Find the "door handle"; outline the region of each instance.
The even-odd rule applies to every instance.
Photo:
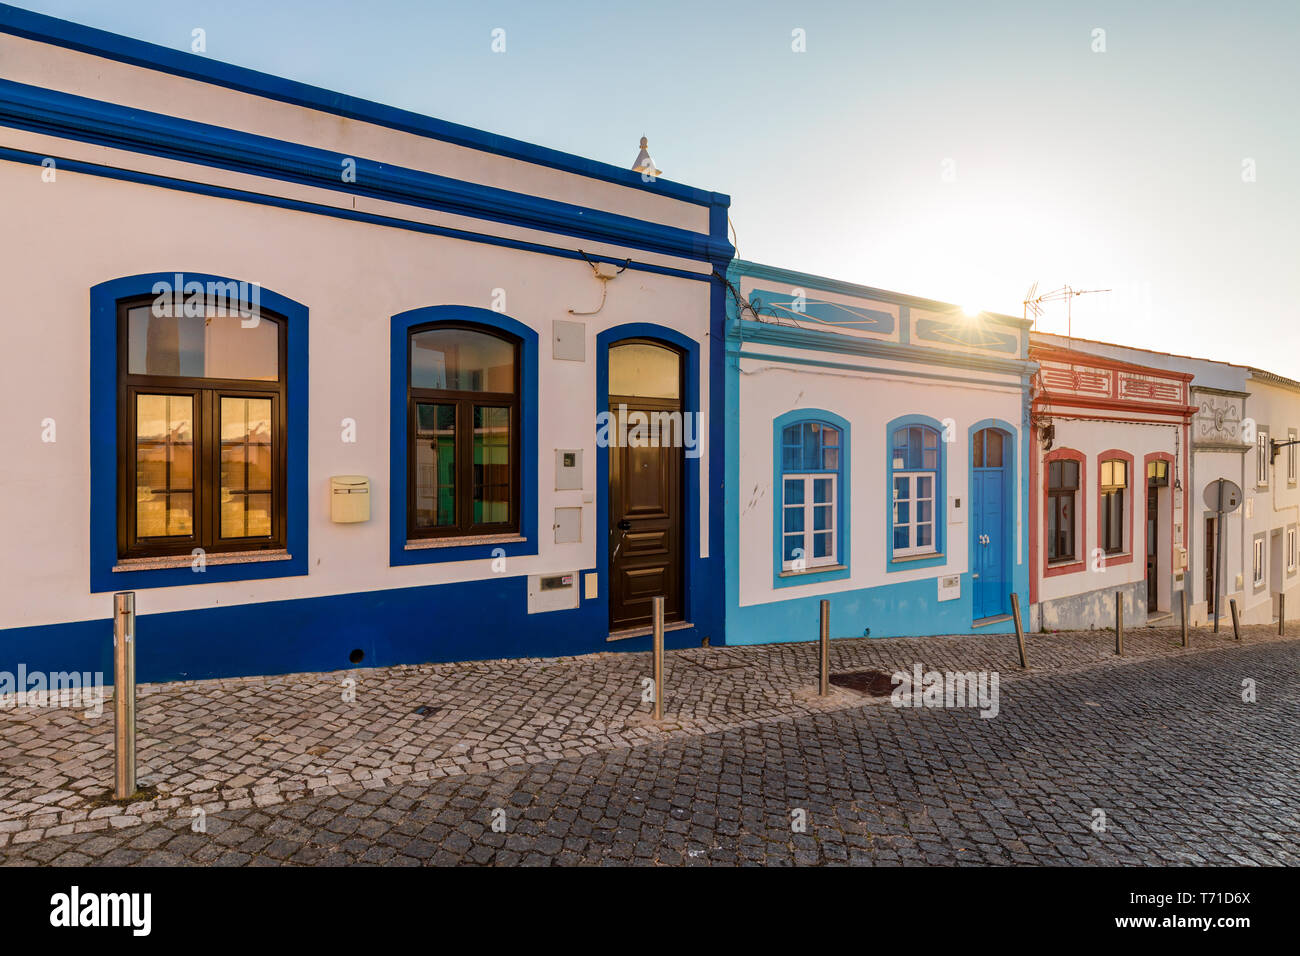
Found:
[[[617,527],[622,531],[627,531],[631,529],[631,522],[627,519],[622,519],[617,522]]]

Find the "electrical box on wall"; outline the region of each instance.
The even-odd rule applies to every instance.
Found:
[[[559,360],[581,362],[585,361],[586,326],[580,322],[556,319],[553,324],[553,358]]]
[[[963,499],[960,497],[949,497],[948,519],[950,524],[960,524],[964,522],[965,509],[963,506]]]
[[[555,453],[555,490],[583,490],[582,449],[557,449]]]
[[[331,521],[337,523],[347,523],[364,522],[370,520],[370,485],[368,477],[353,475],[330,477],[330,507]]]
[[[961,592],[961,579],[960,575],[948,575],[937,578],[938,584],[938,591],[937,600],[941,602],[950,600],[959,599]]]
[[[579,543],[581,538],[582,507],[559,507],[554,510],[554,540],[556,544]]]
[[[578,582],[578,573],[574,571],[539,575],[530,575],[528,579],[527,610],[529,614],[577,608],[579,604]]]

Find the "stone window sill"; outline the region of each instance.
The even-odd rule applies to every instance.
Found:
[[[511,543],[522,543],[527,541],[526,537],[516,534],[496,534],[492,535],[464,536],[443,538],[415,539],[409,540],[405,543],[404,550],[417,550]]]
[[[789,578],[795,578],[808,575],[816,575],[820,573],[848,570],[847,566],[838,563],[808,568],[801,570],[785,570],[780,573],[779,577],[784,579]]]
[[[287,550],[260,550],[254,551],[207,553],[203,554],[203,562],[205,566],[244,564],[291,560],[292,557]],[[118,563],[112,568],[112,572],[125,572],[145,570],[158,570],[191,567],[196,557],[192,555],[176,555],[172,556],[132,558],[119,559]]]

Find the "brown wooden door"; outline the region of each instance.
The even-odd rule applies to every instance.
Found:
[[[626,444],[609,448],[610,630],[643,626],[652,623],[651,598],[661,594],[665,599],[665,621],[682,620],[682,448],[667,444],[663,434],[655,445],[630,439]],[[610,408],[616,435],[622,433],[624,417],[631,420],[631,434],[643,414],[648,421],[656,413],[680,411],[679,406],[630,397],[610,396]]]

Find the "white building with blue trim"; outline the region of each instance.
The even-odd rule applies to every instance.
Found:
[[[1014,592],[1028,609],[1027,509],[1028,505],[1028,321],[987,313],[971,316],[948,304],[735,259],[728,273],[726,395],[727,642],[741,644],[815,639],[821,599],[830,599],[832,636],[1003,633],[1012,629],[1010,597]]]
[[[138,677],[148,681],[505,656],[547,656],[646,647],[651,595],[667,595],[670,646],[722,639],[722,418],[724,273],[729,257],[726,196],[0,5],[0,193],[5,211],[3,309],[6,343],[0,362],[5,457],[0,483],[0,669],[109,671],[113,591],[137,591]],[[683,441],[664,446],[612,445],[597,431],[602,414],[638,431],[639,417],[676,424]]]

